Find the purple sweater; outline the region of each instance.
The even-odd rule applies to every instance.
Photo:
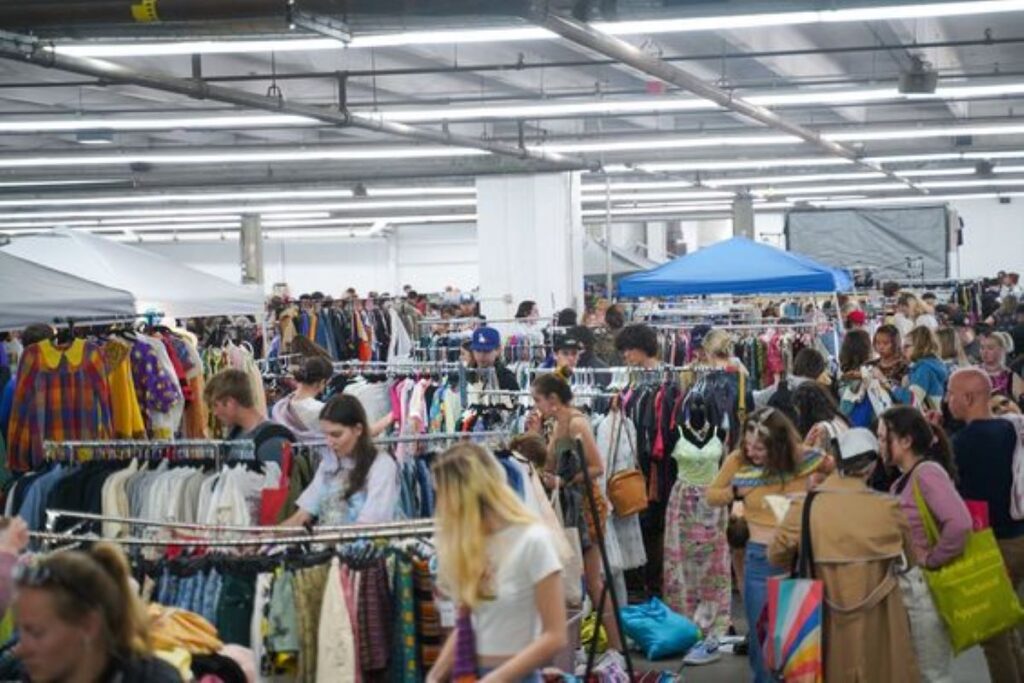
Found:
[[[968,535],[972,529],[972,521],[968,510],[947,473],[938,463],[927,461],[917,466],[912,473],[917,482],[925,502],[940,529],[940,536],[935,547],[929,547],[927,534],[915,500],[913,482],[904,475],[892,485],[891,492],[898,496],[901,508],[909,522],[912,540],[917,557],[925,557],[924,566],[931,569],[943,566],[960,555],[963,551]],[[898,492],[902,485],[902,493]]]

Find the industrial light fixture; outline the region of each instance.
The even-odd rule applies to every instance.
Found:
[[[864,205],[919,204],[941,203],[949,201],[959,201],[977,199],[994,199],[1004,197],[1013,197],[1024,196],[1022,192],[1001,193],[990,192],[986,193],[974,193],[935,195],[911,195],[896,197],[874,197],[862,199],[840,200],[832,199],[813,202],[817,206],[849,206]]]
[[[222,214],[307,212],[314,211],[370,211],[394,209],[415,210],[437,208],[457,208],[477,205],[475,198],[440,198],[442,199],[412,200],[362,201],[309,204],[233,205],[228,206],[131,209],[94,209],[86,210],[0,213],[0,220],[29,218],[74,219],[85,218],[166,216],[189,215],[193,216]]]
[[[0,189],[13,188],[42,187],[73,186],[100,185],[127,183],[127,180],[115,179],[39,179],[37,180],[11,181],[0,181]]]
[[[113,144],[113,136],[110,131],[96,130],[81,130],[76,135],[76,140],[79,144],[90,145],[100,145]]]
[[[98,166],[140,164],[202,164],[292,162],[341,160],[356,161],[397,159],[401,160],[477,156],[491,154],[485,150],[457,147],[434,146],[396,147],[353,147],[334,148],[279,150],[243,150],[227,152],[181,152],[177,153],[138,151],[104,155],[31,156],[27,157],[0,156],[0,168],[57,167]]]
[[[731,187],[761,185],[769,185],[810,182],[871,179],[885,177],[884,173],[864,172],[859,173],[803,174],[772,176],[755,176],[736,178],[728,178],[704,180],[703,184],[709,187]]]
[[[353,49],[465,43],[487,43],[554,39],[557,35],[545,29],[532,26],[477,29],[401,32],[363,36],[357,35],[347,44],[332,38],[309,38],[270,40],[252,40],[198,41],[102,44],[96,43],[59,45],[54,48],[58,53],[91,57],[121,57],[223,53],[268,52]],[[593,27],[616,36],[722,30],[829,23],[857,22],[1004,13],[1024,10],[1024,0],[976,0],[965,2],[908,3],[895,5],[823,10],[655,19],[634,21],[594,22]]]
[[[901,183],[889,182],[887,183],[875,183],[839,185],[803,186],[796,187],[756,189],[751,192],[758,196],[786,195],[786,196],[826,194],[840,192],[874,192],[903,191],[907,190],[907,186]]]
[[[293,115],[237,114],[230,115],[174,117],[156,116],[145,118],[119,118],[115,117],[14,120],[0,119],[0,133],[31,133],[80,131],[89,136],[111,131],[135,131],[150,130],[244,128],[279,126],[301,126],[318,123],[315,119]],[[78,142],[83,142],[80,133]]]

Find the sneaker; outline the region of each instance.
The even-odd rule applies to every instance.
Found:
[[[719,650],[719,644],[717,638],[709,637],[695,645],[687,654],[683,661],[685,665],[697,666],[709,664],[718,661],[721,657]]]

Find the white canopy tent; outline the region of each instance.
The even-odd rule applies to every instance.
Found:
[[[156,311],[173,318],[225,315],[259,315],[263,305],[263,294],[258,289],[232,283],[217,277],[177,263],[166,257],[81,231],[58,229],[49,234],[17,239],[3,249],[9,254],[78,277],[110,287],[130,292],[134,299],[134,312],[139,314]]]
[[[52,322],[58,318],[94,318],[129,316],[135,314],[135,300],[129,292],[108,287],[43,266],[0,251],[0,330],[19,329],[36,322]]]

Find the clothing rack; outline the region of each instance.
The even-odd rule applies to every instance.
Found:
[[[30,532],[30,538],[52,543],[57,542],[76,543],[107,541],[121,545],[132,546],[172,546],[176,545],[192,547],[256,547],[298,545],[314,543],[323,544],[362,540],[417,538],[428,537],[434,534],[435,528],[432,523],[428,525],[380,528],[376,525],[354,525],[343,531],[337,531],[290,536],[285,538],[213,539],[149,538],[130,537],[110,538],[93,535],[45,532]]]
[[[255,458],[255,443],[251,440],[231,440],[184,439],[180,440],[115,440],[57,441],[44,441],[45,460],[58,460],[61,455],[65,461],[72,461],[75,454],[83,450],[97,450],[100,454],[97,460],[129,459],[137,455],[152,454],[156,451],[162,456],[169,455],[168,450],[173,451],[175,456],[179,450],[192,450],[200,453],[186,454],[185,459],[204,455],[213,457],[218,468],[225,453],[237,453],[241,459],[250,460]],[[112,450],[117,452],[119,458],[105,458]]]
[[[218,525],[183,522],[157,521],[144,519],[104,515],[93,513],[54,509],[48,509],[46,513],[46,530],[52,532],[56,527],[57,521],[62,518],[140,526],[210,532],[259,533],[295,533],[299,527]],[[371,525],[376,529],[416,529],[433,526],[433,519],[405,520],[398,522],[390,522]],[[344,532],[351,531],[355,528],[362,528],[367,525],[346,525],[342,526],[316,526],[317,532]]]
[[[381,361],[337,361],[331,364],[335,370],[383,371],[406,372],[420,370],[435,372],[454,372],[459,370],[462,364],[455,362],[419,360],[411,359],[407,360]]]

